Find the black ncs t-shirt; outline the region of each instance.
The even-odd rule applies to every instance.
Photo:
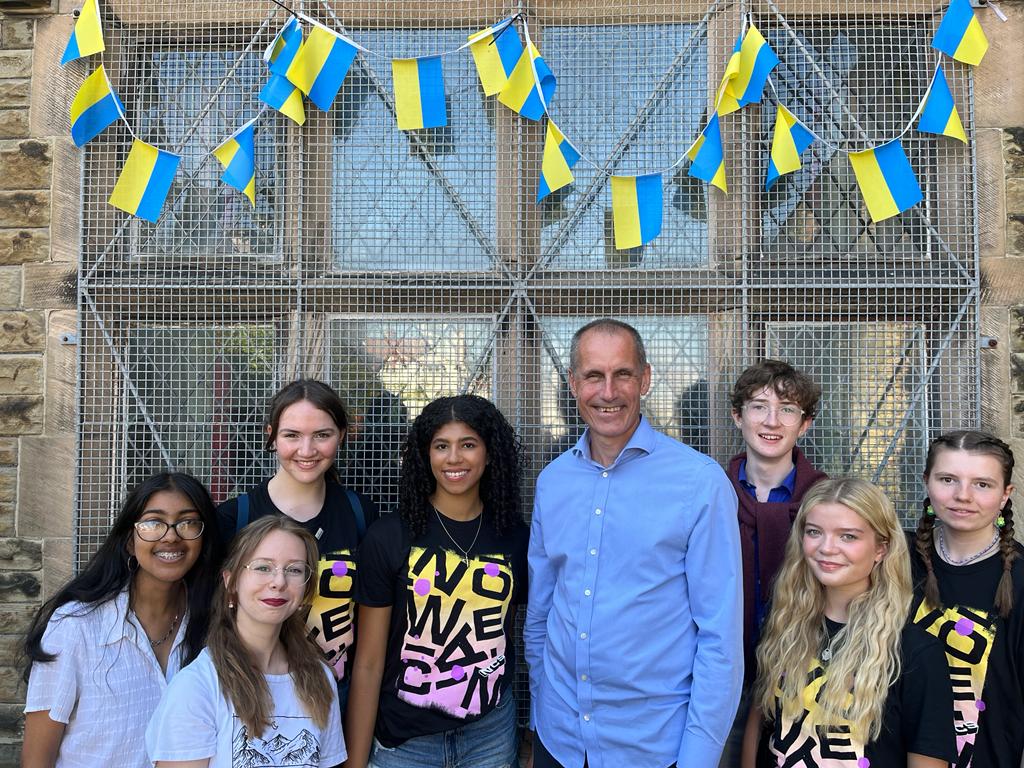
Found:
[[[908,623],[901,635],[901,669],[899,677],[890,688],[884,704],[881,734],[877,739],[865,745],[852,737],[848,723],[813,725],[807,722],[829,670],[818,662],[810,672],[804,694],[804,709],[798,718],[782,718],[780,705],[776,710],[769,746],[776,765],[809,768],[899,768],[907,764],[906,753],[915,753],[944,760],[952,760],[955,754],[954,742],[949,731],[951,690],[943,669],[944,657],[940,644],[916,626]],[[834,636],[843,626],[828,620],[829,635]]]
[[[1013,608],[1007,620],[1000,617],[994,606],[996,589],[1003,572],[1003,560],[999,554],[964,566],[949,566],[936,553],[931,557],[943,607],[938,609],[923,602],[925,566],[912,547],[917,603],[913,621],[943,643],[953,692],[953,722],[958,752],[954,768],[1019,768],[1024,752],[1024,548],[1016,544],[1017,556],[1012,567],[1013,589]]]
[[[359,605],[392,608],[375,737],[386,747],[394,747],[413,737],[449,731],[490,713],[507,695],[515,673],[514,606],[526,601],[528,528],[522,523],[499,539],[485,513],[483,521],[458,522],[445,518],[446,533],[435,515],[429,516],[427,532],[411,542],[408,529],[397,514],[383,516],[368,532],[360,551],[360,576],[355,595]],[[449,533],[469,555],[469,563],[449,538]]]
[[[338,680],[346,680],[350,674],[354,655],[355,628],[354,619],[354,592],[360,536],[355,516],[344,489],[336,483],[327,481],[324,504],[319,513],[308,521],[300,522],[317,540],[320,557],[313,600],[307,618],[307,629],[324,654],[325,659]],[[268,491],[269,478],[249,491],[249,523],[269,514],[284,514],[273,504]],[[231,498],[217,507],[217,520],[220,535],[226,549],[235,536],[238,510],[238,498]],[[379,516],[376,506],[366,497],[359,495],[367,525]]]

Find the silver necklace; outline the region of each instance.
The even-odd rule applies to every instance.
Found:
[[[822,628],[825,635],[828,639],[827,645],[821,652],[820,656],[822,661],[826,663],[832,659],[834,653],[833,646],[843,633],[845,629],[845,626],[834,635],[829,638],[828,626],[824,618],[822,620]]]
[[[179,614],[176,613],[166,634],[158,640],[150,640],[152,648],[157,648],[169,639],[172,633],[176,627],[179,619]]]
[[[482,526],[483,511],[478,516],[478,524],[476,533],[468,549],[464,549],[449,532],[443,521],[443,517],[436,507],[432,505],[432,507],[442,528],[449,539],[453,544],[463,555],[464,562],[468,565],[470,560],[469,553],[475,545],[480,533]]]
[[[992,552],[994,548],[999,544],[1000,534],[998,528],[995,532],[992,540],[985,548],[974,554],[962,559],[954,559],[949,552],[946,546],[943,527],[937,527],[938,534],[937,541],[940,555],[944,561],[951,565],[958,566],[964,565],[974,561]]]

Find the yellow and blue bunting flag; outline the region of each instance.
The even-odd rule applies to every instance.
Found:
[[[661,174],[651,174],[639,176],[611,176],[613,222],[615,245],[615,249],[620,250],[637,247],[651,241],[660,233],[662,225],[663,192]]]
[[[305,123],[305,112],[302,94],[296,86],[283,76],[271,74],[259,94],[260,101],[277,110],[291,119],[300,126]]]
[[[71,135],[76,146],[81,147],[118,119],[124,117],[124,106],[111,87],[102,64],[84,80],[73,100],[70,111]]]
[[[765,188],[769,191],[781,176],[798,170],[801,166],[800,154],[813,142],[813,134],[785,107],[779,104],[777,108],[777,113],[767,171]]]
[[[153,223],[157,222],[181,160],[180,156],[161,150],[136,138],[109,199],[110,204],[128,213]]]
[[[850,153],[849,158],[871,219],[876,223],[902,213],[923,199],[922,191],[899,139],[895,139],[878,147],[860,152]]]
[[[500,102],[527,119],[538,121],[546,112],[556,89],[556,78],[544,61],[536,47],[530,44],[523,51],[508,81],[497,97]],[[540,93],[537,88],[538,81],[540,85]],[[536,78],[533,72],[536,68]]]
[[[286,71],[287,79],[309,97],[321,111],[329,111],[355,57],[358,47],[350,40],[319,24],[314,26],[307,39],[300,47]]]
[[[687,174],[709,183],[727,193],[723,146],[718,113],[714,113],[702,133],[686,153],[692,162]]]
[[[392,61],[392,67],[397,123],[400,130],[409,130],[443,127],[448,123],[443,79],[442,62],[440,55],[410,59],[396,59]]]
[[[85,0],[71,36],[66,46],[61,59],[61,65],[105,50],[98,0]]]
[[[735,111],[748,104],[760,102],[767,79],[772,70],[781,62],[774,51],[754,25],[750,24],[743,38],[738,38],[719,89],[717,110],[719,115],[725,115]]]
[[[490,96],[497,94],[504,88],[523,52],[523,46],[517,30],[509,17],[498,24],[469,36],[470,48],[485,95]]]
[[[251,204],[255,208],[255,164],[254,117],[211,152],[225,168],[220,180],[229,186],[240,191],[249,199]]]
[[[549,117],[547,125],[540,179],[537,197],[538,204],[551,193],[572,183],[575,180],[571,170],[581,156],[573,145],[567,140],[555,124]]]
[[[918,124],[918,130],[924,132],[943,135],[958,139],[967,144],[967,138],[950,89],[942,68],[938,66],[933,77]]]
[[[968,0],[951,0],[932,41],[933,47],[959,61],[972,65],[978,65],[987,51],[989,44],[982,28]]]
[[[278,75],[285,76],[288,69],[302,45],[303,37],[301,26],[297,17],[292,17],[282,28],[271,44],[266,50],[263,57],[271,72]]]

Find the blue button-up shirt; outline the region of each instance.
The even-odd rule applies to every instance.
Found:
[[[531,685],[531,720],[545,746],[565,768],[582,768],[585,757],[592,768],[665,768],[676,761],[680,768],[715,768],[738,706],[743,670],[741,594],[742,577],[735,491],[721,467],[710,458],[657,432],[644,418],[613,464],[605,468],[591,458],[587,432],[574,448],[554,460],[538,478],[529,551],[530,576],[529,599],[524,635]]]
[[[787,502],[792,498],[795,488],[797,470],[795,464],[792,469],[783,480],[782,484],[771,489],[767,501],[769,503],[776,503]],[[756,499],[756,486],[750,483],[746,471],[746,459],[743,459],[740,463],[737,475],[738,480],[741,486],[748,494]]]

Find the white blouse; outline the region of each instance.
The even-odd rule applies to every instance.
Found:
[[[146,726],[170,680],[181,667],[184,635],[188,617],[182,620],[174,639],[165,674],[138,619],[128,606],[128,593],[126,589],[114,599],[98,605],[71,602],[57,609],[49,621],[42,639],[42,649],[57,656],[52,662],[33,662],[24,712],[48,711],[50,719],[66,724],[56,763],[57,768],[139,768],[152,765],[147,758],[145,743]]]

